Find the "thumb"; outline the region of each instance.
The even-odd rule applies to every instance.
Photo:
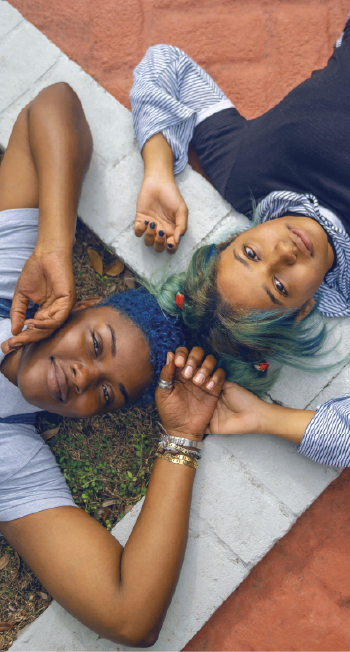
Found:
[[[163,368],[160,375],[160,380],[163,380],[169,382],[173,382],[174,380],[175,373],[176,369],[175,364],[175,357],[174,353],[168,351],[167,356],[166,364]],[[168,390],[162,390],[165,391],[170,391]]]
[[[179,245],[180,236],[184,235],[187,229],[188,215],[188,209],[186,205],[185,205],[180,208],[176,217],[176,227],[174,233],[174,240],[176,245]]]
[[[11,330],[13,335],[18,335],[23,329],[29,302],[29,298],[24,295],[19,291],[15,291],[10,312],[11,326]]]

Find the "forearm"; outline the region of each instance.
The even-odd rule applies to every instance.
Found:
[[[174,464],[164,460],[158,459],[155,464],[144,505],[122,555],[120,589],[126,613],[135,613],[135,621],[129,624],[132,631],[127,637],[133,636],[137,639],[142,638],[142,632],[152,632],[155,637],[160,629],[177,582],[186,546],[192,489],[195,472],[192,468]],[[148,604],[147,610],[143,607]]]
[[[298,444],[302,441],[305,431],[311,420],[314,416],[315,412],[311,410],[302,410],[294,409],[268,403],[264,403],[259,420],[260,425],[258,430],[262,434],[271,434],[280,437]]]
[[[27,112],[29,144],[38,179],[39,201],[39,220],[37,248],[53,248],[71,249],[74,241],[75,223],[82,183],[89,164],[92,148],[91,134],[80,102],[73,90],[66,84],[57,84],[43,90],[29,106]]]
[[[157,133],[148,140],[142,150],[142,154],[144,165],[144,174],[145,178],[150,177],[155,177],[159,180],[163,179],[167,181],[174,181],[173,164],[173,153],[171,148],[166,139],[162,133]]]

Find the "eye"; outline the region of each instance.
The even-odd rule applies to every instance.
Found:
[[[103,390],[104,396],[107,406],[110,404],[110,396],[107,389],[105,385],[102,386]]]
[[[284,295],[284,296],[288,296],[288,294],[283,285],[279,280],[275,278],[275,286],[278,292]]]
[[[257,255],[252,248],[245,246],[244,245],[243,250],[245,255],[252,260],[256,261],[257,259],[258,261],[258,257]]]
[[[92,339],[95,355],[97,357],[99,353],[99,345],[98,341],[95,336],[93,332],[92,333]]]

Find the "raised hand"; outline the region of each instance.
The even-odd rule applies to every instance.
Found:
[[[1,347],[5,354],[33,342],[37,342],[50,336],[66,321],[75,302],[75,286],[72,268],[71,249],[58,248],[51,251],[35,250],[25,264],[17,283],[10,313],[13,337],[3,343]],[[40,306],[33,319],[26,320],[26,315],[29,299]],[[28,327],[23,331],[22,330],[24,326]]]
[[[137,237],[144,236],[145,246],[153,246],[156,252],[161,252],[166,248],[169,253],[175,253],[178,247],[181,235],[185,234],[187,227],[188,209],[173,179],[155,176],[145,178],[140,191],[137,202],[134,230]]]
[[[172,382],[170,389],[162,389],[158,387],[156,391],[156,402],[162,423],[167,433],[173,436],[184,437],[200,441],[211,419],[225,380],[225,372],[221,369],[214,370],[217,362],[213,356],[205,357],[203,349],[196,348],[196,365],[193,364],[194,377],[186,378],[180,367],[175,367],[175,358],[180,356],[184,358],[184,369],[187,365],[188,352],[185,348],[177,349],[175,355],[169,352],[166,366],[162,370],[161,379]],[[203,368],[205,372],[205,381],[200,385],[195,379]]]

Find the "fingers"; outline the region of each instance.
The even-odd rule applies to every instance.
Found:
[[[28,307],[29,302],[29,298],[25,296],[21,293],[15,290],[10,313],[11,325],[11,330],[14,335],[18,335],[22,331],[24,324]]]
[[[17,336],[10,338],[1,344],[1,348],[4,354],[6,355],[27,345],[36,342],[40,341],[49,337],[52,335],[55,329],[48,329],[28,328]]]
[[[175,357],[172,352],[168,352],[167,355],[166,365],[162,369],[159,379],[172,383],[174,381],[175,371],[176,369],[174,359],[175,361]],[[171,394],[173,390],[173,385],[167,389],[157,387],[155,395],[157,406],[159,408],[161,403]]]
[[[194,347],[189,354],[187,347],[178,347],[175,353],[175,366],[180,369],[183,369],[182,376],[187,379],[191,379],[194,384],[212,393],[220,392],[225,381],[225,373],[223,369],[216,369],[217,359],[212,355],[205,356],[204,348],[198,347]]]

